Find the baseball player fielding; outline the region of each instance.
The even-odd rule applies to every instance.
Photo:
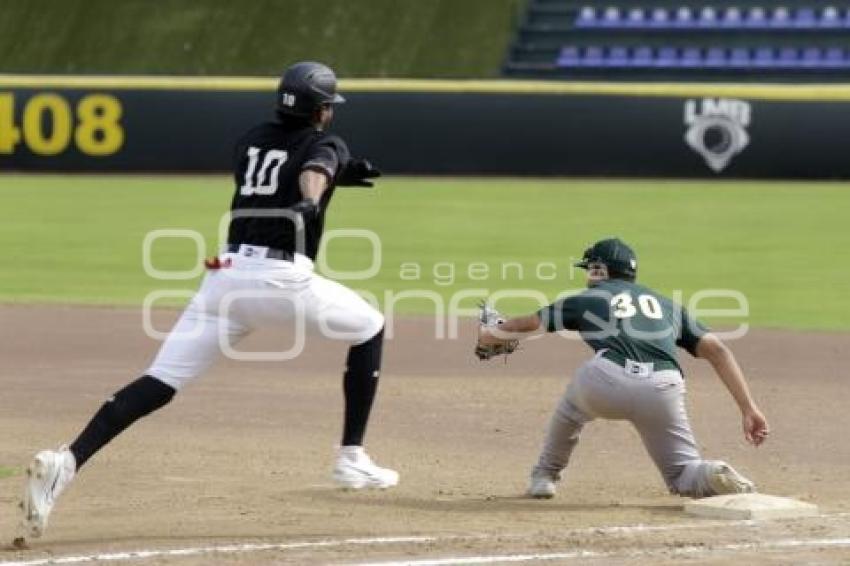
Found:
[[[633,424],[671,493],[694,497],[753,492],[756,486],[725,461],[704,459],[699,452],[685,409],[685,384],[677,353],[677,346],[710,363],[741,410],[744,437],[756,447],[767,438],[769,431],[767,421],[753,399],[743,373],[730,349],[717,337],[679,305],[649,288],[637,283],[637,256],[629,246],[615,237],[599,241],[586,250],[576,266],[587,270],[587,289],[581,293],[561,299],[533,314],[481,326],[476,353],[481,359],[512,352],[518,340],[536,332],[577,331],[595,354],[579,368],[552,416],[540,455],[530,474],[528,495],[535,498],[553,498],[584,426],[595,419],[627,420]]]

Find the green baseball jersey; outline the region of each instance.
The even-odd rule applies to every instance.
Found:
[[[680,305],[644,286],[622,279],[609,279],[578,294],[561,299],[539,311],[543,326],[548,331],[577,330],[585,342],[595,351],[607,349],[622,357],[640,362],[653,362],[668,361],[678,367],[677,346],[684,348],[694,355],[699,339],[708,332],[707,328],[690,316]]]

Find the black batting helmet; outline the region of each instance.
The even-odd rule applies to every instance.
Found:
[[[603,263],[608,269],[609,275],[613,277],[617,276],[631,280],[636,279],[637,267],[637,256],[630,246],[618,238],[608,238],[597,242],[585,250],[582,260],[576,263],[576,267],[587,269],[591,263]]]
[[[306,117],[311,116],[316,109],[325,104],[339,104],[345,102],[344,98],[336,92],[337,80],[333,70],[321,63],[308,61],[294,64],[285,71],[278,85],[276,107],[277,111],[285,114]]]

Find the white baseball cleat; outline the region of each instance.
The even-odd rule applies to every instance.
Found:
[[[73,454],[64,446],[57,450],[45,450],[38,453],[27,469],[27,479],[24,496],[20,506],[23,512],[23,526],[28,536],[35,538],[42,536],[47,526],[48,518],[57,499],[74,478],[76,471],[76,464]]]
[[[550,475],[545,473],[535,472],[530,476],[529,485],[527,491],[527,495],[534,498],[543,499],[549,499],[554,497],[557,489],[555,479]]]
[[[333,479],[341,487],[351,489],[372,488],[385,489],[397,485],[400,475],[394,470],[377,466],[366,453],[362,446],[344,446],[339,449],[333,473]]]
[[[717,461],[712,463],[712,468],[708,474],[708,485],[713,491],[715,495],[742,493],[752,493],[756,491],[754,483],[740,474],[728,464],[722,461]]]

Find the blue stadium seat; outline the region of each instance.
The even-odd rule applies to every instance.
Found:
[[[839,10],[833,6],[827,6],[822,10],[819,21],[819,26],[826,28],[838,28],[843,26],[843,23],[841,19]]]
[[[751,58],[749,49],[741,47],[736,47],[731,49],[729,53],[728,66],[736,68],[746,68],[751,66]]]
[[[622,24],[622,18],[621,13],[618,7],[611,6],[606,8],[603,13],[601,20],[599,21],[599,25],[603,27],[620,27]]]
[[[783,6],[773,8],[773,11],[770,20],[770,27],[777,28],[787,28],[791,26],[791,17],[789,9]]]
[[[594,27],[598,24],[596,11],[593,7],[585,6],[580,9],[575,22],[576,27]]]
[[[795,11],[793,22],[793,26],[797,28],[813,28],[817,26],[817,20],[814,9],[810,8],[800,8]]]
[[[779,48],[764,46],[753,48],[742,47],[726,48],[719,46],[710,47],[704,50],[698,47],[679,48],[671,46],[658,47],[640,46],[632,48],[624,46],[589,46],[581,48],[574,46],[563,46],[560,51],[555,65],[562,68],[655,68],[666,69],[675,68],[698,69],[850,69],[850,53],[842,47],[832,47],[825,49],[818,47],[799,48],[790,46]]]
[[[577,47],[573,46],[564,46],[561,50],[556,64],[561,67],[574,67],[578,66],[579,60],[579,51]]]
[[[720,47],[709,47],[706,52],[703,63],[704,66],[710,68],[722,68],[728,65],[727,49]]]
[[[625,27],[631,27],[638,28],[645,27],[645,21],[646,19],[644,10],[641,8],[633,8],[629,10],[629,11],[625,20]]]
[[[599,67],[603,65],[604,61],[604,52],[602,48],[597,46],[589,46],[585,48],[583,57],[580,58],[580,65],[587,67]]]
[[[627,47],[618,46],[614,46],[609,49],[607,59],[607,66],[614,67],[625,67],[630,65],[629,53]]]
[[[808,48],[803,49],[800,65],[804,67],[822,67],[824,63],[824,59],[822,55],[822,49],[815,47],[808,47]]]
[[[670,16],[667,10],[663,8],[656,8],[652,10],[648,25],[648,27],[663,28],[667,28],[671,26],[670,20]]]
[[[639,29],[712,28],[735,29],[806,29],[829,28],[850,28],[850,8],[838,8],[834,6],[819,8],[806,7],[791,9],[786,6],[777,6],[769,9],[762,6],[754,6],[746,9],[736,6],[731,6],[721,9],[708,5],[695,9],[689,6],[681,6],[673,10],[660,7],[633,7],[626,9],[616,5],[610,5],[601,10],[588,5],[580,8],[574,20],[575,26],[582,28]]]
[[[721,24],[723,27],[736,29],[743,27],[743,17],[740,9],[736,7],[729,7],[724,12]]]
[[[662,68],[677,67],[679,64],[678,50],[673,47],[660,47],[657,52],[654,62],[654,66]]]
[[[752,59],[752,66],[755,67],[768,68],[776,65],[776,59],[774,49],[770,47],[760,47],[755,50]]]
[[[768,27],[768,22],[767,13],[763,7],[751,7],[746,13],[744,21],[744,26],[750,28],[758,29]]]
[[[782,47],[777,56],[776,65],[780,67],[789,68],[798,67],[800,58],[799,50],[794,47]]]
[[[822,66],[830,68],[846,68],[850,67],[850,59],[848,59],[846,51],[841,47],[828,47],[822,55],[821,64]]]
[[[739,71],[763,71],[765,76],[774,76],[783,80],[798,76],[787,71],[811,70],[811,76],[829,75],[831,80],[840,76],[829,71],[846,70],[842,77],[850,76],[850,0],[832,4],[833,0],[817,1],[761,0],[753,6],[748,0],[686,2],[682,0],[662,5],[656,0],[613,0],[603,3],[581,0],[570,16],[575,27],[584,28],[577,45],[563,45],[553,57],[558,68],[580,69],[571,76],[605,77],[608,69],[611,77],[628,76],[623,71],[630,68],[644,71],[633,76],[665,78],[676,75],[675,70],[704,71],[683,73],[684,77],[720,78],[734,80]],[[563,21],[563,9],[552,10],[549,22],[544,25],[546,10],[536,14],[525,31],[552,40],[552,32],[567,35]],[[536,67],[544,50],[541,43],[541,48],[529,49]],[[640,37],[647,37],[646,44],[634,44]],[[581,69],[593,69],[593,73],[580,73]]]
[[[718,26],[718,17],[717,10],[711,6],[705,6],[700,10],[698,23],[699,27],[712,28]]]
[[[639,46],[634,49],[631,58],[633,66],[642,67],[647,67],[652,65],[653,61],[653,56],[652,49],[647,46]]]
[[[682,50],[680,58],[680,66],[688,68],[699,68],[704,66],[701,48],[693,47],[687,47]]]
[[[688,7],[684,6],[677,9],[676,11],[674,23],[675,27],[686,28],[694,27],[695,24],[692,10]]]

